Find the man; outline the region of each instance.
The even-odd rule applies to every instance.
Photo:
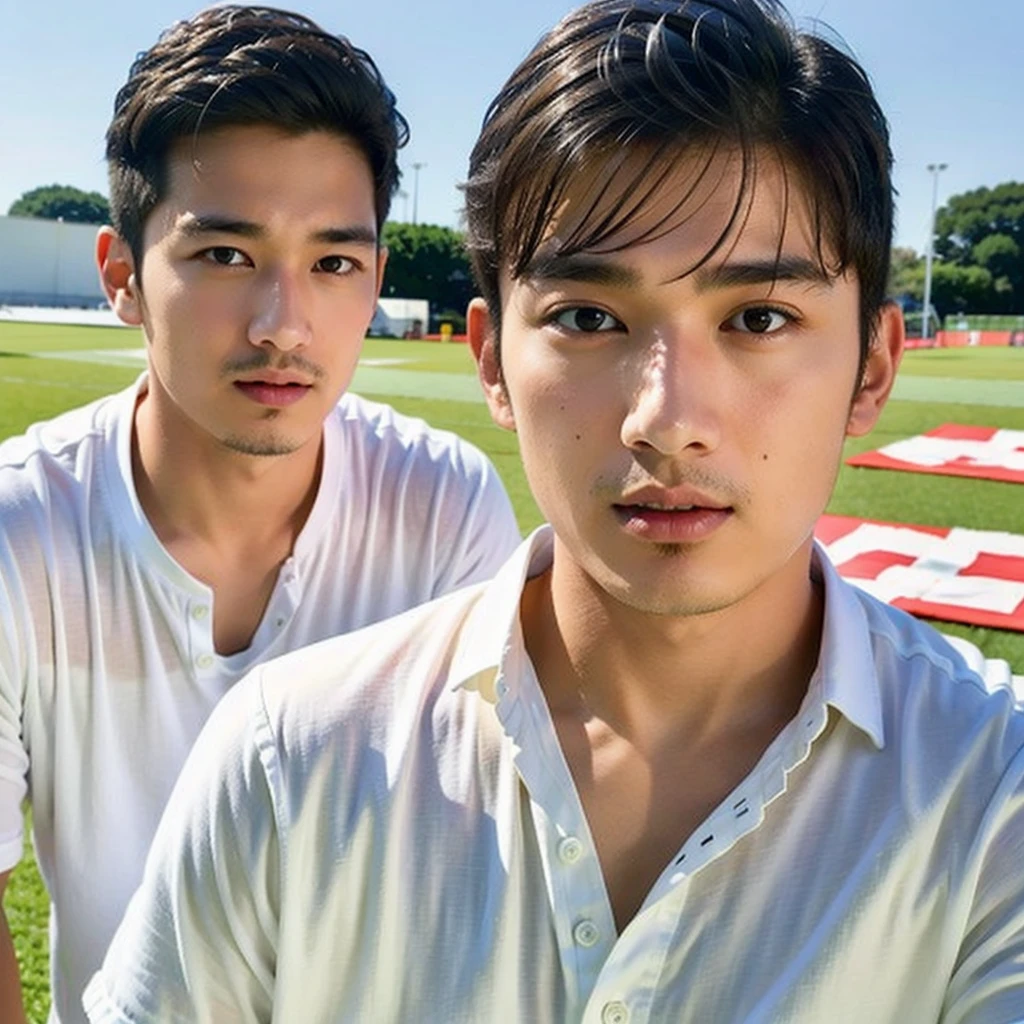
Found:
[[[893,219],[887,127],[860,66],[827,41],[796,31],[773,0],[603,0],[575,11],[538,44],[493,102],[471,160],[467,196],[470,243],[484,300],[471,307],[468,329],[494,419],[517,432],[530,485],[548,520],[489,583],[257,669],[214,713],[168,804],[140,888],[85,1000],[92,1022],[211,1021],[625,1022],[1002,1022],[1024,1018],[1024,719],[1007,688],[991,693],[935,631],[846,585],[813,544],[812,530],[829,497],[845,437],[870,431],[887,399],[902,348],[901,317],[883,300]]]
[[[470,445],[346,392],[376,303],[386,260],[379,234],[398,180],[396,153],[407,132],[391,94],[368,55],[295,14],[261,8],[219,7],[174,27],[136,61],[117,101],[107,140],[114,228],[99,232],[99,270],[113,309],[145,334],[149,370],[133,389],[40,425],[0,448],[0,878],[3,883],[22,852],[21,804],[28,782],[39,862],[52,899],[53,1019],[82,1020],[80,999],[137,884],[156,823],[185,755],[215,702],[257,661],[394,614],[467,583],[489,578],[519,540],[510,504],[490,463]],[[4,929],[1,1020],[20,1020],[17,968]]]

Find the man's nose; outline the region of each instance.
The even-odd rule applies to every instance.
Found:
[[[254,311],[249,324],[248,335],[250,343],[257,347],[269,344],[283,351],[288,351],[308,345],[312,339],[312,327],[309,308],[311,299],[307,282],[300,280],[298,276],[287,270],[281,269],[268,274],[266,278],[259,283]]]
[[[678,333],[660,332],[639,352],[628,409],[621,428],[621,440],[628,448],[655,451],[664,455],[677,455],[688,449],[700,454],[714,450],[719,442],[723,379],[721,356],[710,339],[684,338]]]

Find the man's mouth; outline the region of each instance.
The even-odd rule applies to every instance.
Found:
[[[311,385],[299,380],[285,380],[268,375],[269,379],[238,380],[234,384],[235,388],[252,401],[261,405],[278,408],[287,407],[301,400],[311,389]]]
[[[680,544],[695,543],[708,537],[726,523],[734,513],[733,507],[720,500],[688,488],[666,489],[663,494],[654,495],[639,492],[613,505],[613,510],[622,527],[634,538],[661,544]]]

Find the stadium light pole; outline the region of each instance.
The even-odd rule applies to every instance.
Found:
[[[418,223],[418,186],[420,170],[427,165],[423,162],[414,162],[412,166],[414,173],[413,200],[413,213],[412,222],[414,226]]]
[[[924,295],[922,311],[922,339],[926,341],[929,337],[929,314],[931,301],[932,273],[934,246],[935,220],[937,204],[938,179],[940,173],[949,167],[946,163],[927,164],[927,170],[933,175],[933,185],[926,250],[926,261]]]

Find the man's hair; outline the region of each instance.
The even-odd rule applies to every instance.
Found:
[[[499,276],[503,267],[516,279],[525,272],[575,187],[590,193],[572,196],[582,217],[556,242],[560,256],[595,249],[640,222],[680,155],[703,157],[705,177],[715,156],[738,150],[742,160],[741,182],[728,225],[697,266],[709,260],[744,219],[760,155],[775,155],[785,174],[794,174],[809,205],[819,262],[826,273],[838,275],[852,267],[859,281],[862,368],[886,293],[893,220],[892,162],[887,123],[860,64],[827,40],[796,29],[778,0],[596,0],[569,14],[535,46],[490,105],[471,157],[465,192],[468,248],[478,287],[487,302],[500,340]],[[645,231],[636,231],[619,249],[666,232],[692,194],[683,188],[677,208]],[[627,164],[638,151],[648,158]]]
[[[303,16],[274,8],[228,5],[211,8],[168,28],[153,47],[138,56],[115,100],[114,115],[106,136],[113,226],[130,246],[137,262],[141,261],[143,229],[148,216],[166,194],[169,150],[176,141],[227,127],[268,126],[296,135],[312,131],[330,131],[351,140],[364,153],[373,173],[377,227],[382,227],[399,181],[397,150],[408,140],[408,126],[371,57],[342,36],[331,35]]]

